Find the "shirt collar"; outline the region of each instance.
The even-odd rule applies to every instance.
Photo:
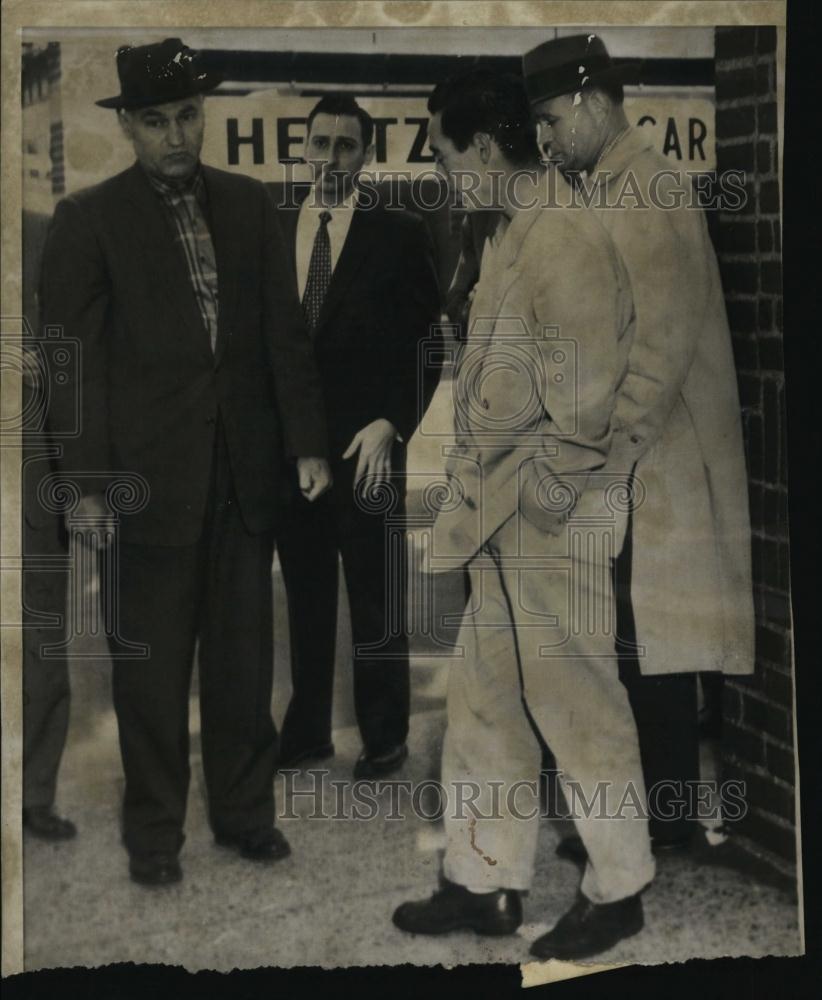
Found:
[[[181,184],[174,184],[153,175],[147,175],[149,182],[155,191],[166,201],[173,201],[178,200],[188,195],[192,195],[199,200],[203,198],[205,191],[205,187],[202,168],[199,163],[193,175],[185,182]]]
[[[334,214],[344,211],[352,211],[357,205],[358,195],[358,191],[355,187],[344,201],[332,207],[325,206],[317,202],[313,196],[313,189],[309,190],[308,195],[303,203],[304,207],[308,210],[318,214],[324,211],[330,212],[333,218]]]

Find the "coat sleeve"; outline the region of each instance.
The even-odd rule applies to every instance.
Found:
[[[467,323],[468,297],[479,276],[480,263],[477,256],[471,225],[471,216],[466,213],[460,227],[460,254],[452,280],[446,295],[445,311],[451,321],[464,327]]]
[[[631,319],[630,293],[620,286],[616,271],[605,244],[595,248],[573,247],[567,241],[563,247],[554,247],[544,259],[540,275],[535,276],[534,308],[540,357],[540,369],[536,374],[542,393],[542,404],[549,419],[545,432],[552,445],[559,447],[559,454],[552,464],[556,473],[590,471],[602,465],[609,452],[612,416],[618,377],[618,343]],[[545,327],[557,327],[557,338],[543,336]],[[575,276],[584,275],[584,282],[576,281]]]
[[[393,338],[385,379],[385,393],[382,416],[391,421],[404,441],[409,441],[432,397],[440,376],[439,362],[421,354],[421,342],[437,338],[434,329],[440,318],[440,295],[431,239],[423,222],[415,217],[405,216],[404,221],[405,237],[400,248],[394,255],[395,266],[383,280],[383,296]]]
[[[612,419],[620,371],[619,342],[630,330],[634,311],[625,273],[619,270],[603,232],[603,242],[587,248],[572,238],[554,243],[543,256],[540,271],[531,275],[534,288],[533,304],[536,330],[532,330],[540,355],[535,360],[534,382],[540,389],[543,410],[542,445],[523,468],[520,501],[522,514],[542,530],[558,535],[581,496],[591,490],[591,473],[603,467],[608,457],[612,439]],[[545,326],[558,328],[558,336],[544,336]]]
[[[327,457],[328,451],[325,411],[321,383],[310,338],[305,326],[296,291],[296,282],[292,273],[281,227],[268,192],[260,185],[263,222],[263,292],[264,306],[263,323],[272,369],[278,411],[282,422],[285,450],[289,457]]]
[[[708,272],[713,256],[703,212],[683,207],[669,210],[653,207],[646,210],[622,209],[629,214],[615,223],[614,237],[631,277],[637,320],[635,336],[629,356],[629,368],[617,400],[615,427],[630,440],[630,456],[635,462],[654,444],[661,434],[692,364],[705,318]],[[672,191],[662,195],[667,198],[676,192]]]
[[[112,469],[109,423],[108,358],[109,353],[108,328],[111,297],[108,268],[84,206],[70,196],[58,203],[44,246],[40,288],[41,320],[39,332],[48,345],[58,328],[72,358],[72,369],[66,381],[51,379],[48,424],[63,446],[58,465],[66,473],[97,472],[93,480],[79,479],[78,486],[88,482],[87,490],[99,491],[102,482]]]

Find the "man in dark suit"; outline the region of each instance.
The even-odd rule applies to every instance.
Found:
[[[277,542],[290,608],[293,693],[281,734],[281,767],[332,756],[331,729],[339,554],[342,558],[350,605],[354,654],[354,696],[363,749],[353,772],[357,778],[378,778],[399,769],[408,753],[409,671],[405,616],[404,534],[397,526],[403,511],[405,449],[433,388],[431,375],[418,364],[419,345],[439,317],[439,295],[430,242],[421,219],[404,211],[379,205],[374,190],[358,191],[355,177],[372,158],[373,121],[349,95],[324,96],[309,115],[305,158],[314,168],[314,187],[288,190],[280,208],[287,243],[294,256],[297,288],[314,345],[325,396],[333,487],[317,504],[309,505],[295,490]]]
[[[140,476],[148,499],[122,520],[117,539],[120,573],[115,582],[121,638],[148,646],[146,659],[120,660],[113,641],[113,692],[126,780],[122,828],[133,880],[151,885],[177,881],[189,780],[188,701],[194,648],[199,645],[202,752],[210,820],[217,842],[251,859],[270,862],[289,854],[288,844],[274,825],[273,779],[276,760],[276,733],[270,710],[272,675],[272,565],[276,499],[286,456],[296,458],[299,482],[307,503],[324,491],[329,481],[320,385],[287,267],[274,209],[262,184],[199,164],[204,125],[203,94],[217,84],[178,38],[151,45],[120,48],[117,58],[122,94],[97,103],[114,109],[138,159],[132,167],[99,185],[74,194],[58,204],[46,246],[43,270],[43,322],[79,339],[82,351],[80,435],[65,443],[61,469],[84,492],[79,511],[103,519],[119,473]],[[58,430],[71,422],[74,395],[67,388],[53,397],[50,420]]]

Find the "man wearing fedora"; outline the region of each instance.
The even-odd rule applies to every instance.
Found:
[[[289,854],[288,844],[274,825],[273,781],[278,741],[270,710],[273,644],[271,574],[278,487],[288,461],[295,459],[301,488],[308,500],[318,497],[329,484],[321,391],[272,205],[262,183],[201,165],[205,94],[219,83],[179,39],[117,50],[121,94],[96,103],[114,110],[137,159],[125,172],[59,202],[45,246],[42,279],[43,323],[81,341],[81,434],[66,443],[60,470],[84,492],[78,513],[108,517],[103,491],[123,472],[143,478],[148,501],[122,517],[115,538],[120,571],[113,585],[120,637],[147,650],[144,659],[122,659],[113,640],[113,692],[125,777],[123,836],[134,881],[155,886],[178,881],[189,778],[188,700],[194,651],[198,649],[202,755],[210,822],[217,842],[252,860],[270,863]],[[55,427],[71,426],[73,397],[66,390],[52,399],[51,420]]]
[[[538,780],[543,739],[555,755],[564,789],[575,789],[602,808],[573,814],[590,856],[577,898],[551,931],[532,944],[533,955],[571,960],[598,954],[643,927],[641,893],[655,875],[644,810],[644,791],[636,729],[625,688],[620,684],[609,612],[612,599],[607,554],[617,522],[605,516],[598,475],[610,452],[612,411],[633,334],[633,301],[625,268],[604,228],[588,209],[567,207],[567,183],[541,163],[523,81],[479,70],[441,84],[429,98],[431,151],[455,184],[462,174],[473,178],[467,211],[497,211],[499,223],[483,245],[479,279],[453,381],[455,440],[446,465],[452,495],[437,513],[432,533],[432,570],[466,567],[471,590],[449,676],[442,773],[446,843],[441,887],[427,900],[402,903],[392,917],[399,929],[425,935],[467,930],[490,935],[514,933],[523,919],[521,895],[533,882],[539,823]],[[583,273],[597,294],[581,293],[577,280]],[[637,808],[621,808],[630,797]]]
[[[636,332],[628,358],[628,373],[617,395],[609,470],[635,476],[644,499],[632,510],[624,545],[615,564],[618,623],[623,652],[621,670],[637,721],[645,778],[652,810],[650,827],[655,851],[709,846],[691,808],[678,808],[685,783],[700,780],[696,672],[751,673],[754,629],[747,483],[736,375],[720,278],[703,211],[693,207],[690,179],[654,148],[650,134],[629,124],[623,106],[623,82],[637,76],[637,64],[614,65],[600,37],[589,34],[552,39],[524,55],[524,77],[543,152],[573,181],[582,176],[592,204],[624,260],[630,277],[636,312]],[[620,205],[619,192],[630,185],[647,207],[639,208],[633,194]],[[566,842],[560,853],[578,854],[582,845]]]

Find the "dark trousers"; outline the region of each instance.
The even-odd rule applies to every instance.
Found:
[[[23,584],[23,807],[27,809],[41,807],[50,808],[54,804],[58,771],[65,745],[69,719],[70,691],[66,656],[51,657],[47,655],[48,647],[58,647],[64,642],[68,571],[34,564],[34,558],[45,556],[66,559],[66,547],[60,518],[56,515],[34,518],[29,507],[37,503],[33,495],[26,492],[23,522],[23,551],[24,555]],[[50,616],[56,623],[49,622],[45,616]]]
[[[354,497],[353,485],[356,458],[333,466],[334,484],[330,491],[311,504],[294,492],[283,517],[277,546],[288,598],[293,693],[282,728],[281,751],[283,758],[330,741],[338,590],[338,553],[341,557],[349,601],[354,652],[354,695],[356,716],[365,749],[375,755],[405,741],[408,731],[409,703],[409,670],[406,625],[405,533],[401,530],[389,538],[386,518],[402,518],[402,478],[394,481],[395,503],[386,512],[377,501],[366,510]]]
[[[685,783],[698,781],[700,776],[697,686],[697,675],[693,673],[675,673],[663,675],[642,675],[636,652],[636,632],[630,593],[633,538],[632,524],[629,520],[624,547],[614,566],[620,679],[627,689],[637,725],[644,778],[649,797],[650,818],[649,833],[657,844],[685,839],[693,833],[695,820],[690,808],[689,793]],[[674,783],[671,787],[660,782]]]
[[[178,851],[182,844],[190,772],[188,714],[190,685],[195,645],[198,651],[202,759],[208,798],[209,819],[215,833],[233,836],[270,828],[274,819],[273,780],[276,761],[276,732],[271,715],[273,632],[271,573],[274,540],[270,534],[252,535],[246,531],[234,494],[223,433],[218,423],[211,493],[203,532],[197,544],[188,546],[121,545],[119,583],[121,633],[126,640],[149,645],[147,660],[113,660],[113,692],[126,782],[123,809],[124,842],[129,852]]]

